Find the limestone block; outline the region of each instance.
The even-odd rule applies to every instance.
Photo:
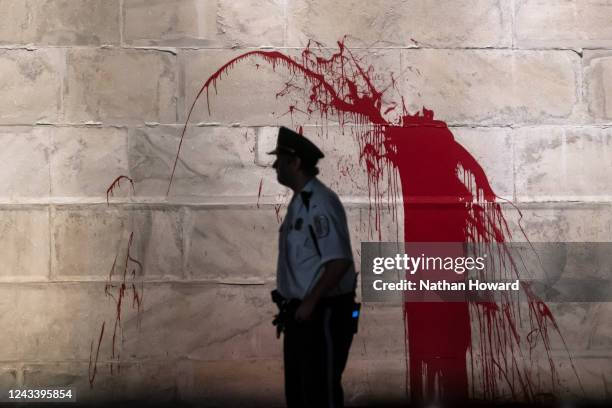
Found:
[[[564,352],[566,344],[570,353],[579,356],[590,355],[594,357],[610,356],[612,352],[612,324],[609,317],[612,310],[612,306],[610,302],[602,303],[598,302],[584,303],[573,302],[569,303],[548,303],[560,328],[565,346],[559,336],[551,336],[551,345],[554,350]]]
[[[521,0],[515,4],[516,44],[520,47],[537,47],[588,48],[609,47],[612,43],[611,37],[612,33],[609,22],[612,17],[612,7],[609,3],[593,0],[567,0],[562,2],[551,0]]]
[[[12,312],[0,314],[0,321],[4,328],[2,332],[2,348],[0,355],[1,360],[28,361],[72,361],[77,360],[88,361],[94,339],[96,348],[102,322],[106,319],[106,331],[100,350],[101,359],[108,359],[110,352],[113,323],[110,319],[114,314],[115,304],[111,298],[104,295],[104,283],[58,284],[8,284],[0,285],[0,304],[3,310]],[[125,310],[130,311],[130,305],[126,305]],[[126,311],[123,317],[130,317]]]
[[[561,398],[567,397],[566,392],[594,399],[602,398],[603,390],[602,378],[609,377],[610,343],[609,339],[610,327],[609,319],[605,319],[610,313],[609,303],[567,303],[557,304],[548,302],[547,304],[559,329],[557,332],[551,321],[547,319],[548,353],[544,351],[543,341],[537,330],[531,336],[528,342],[522,340],[520,348],[525,359],[531,378],[538,378],[537,386],[542,390],[550,389],[552,378],[561,388],[554,394]],[[527,321],[529,313],[526,309],[527,305],[522,303],[522,309],[523,323]],[[475,381],[476,392],[482,392],[482,381]],[[478,335],[474,329],[471,336],[474,345]],[[556,372],[552,377],[551,361],[553,362]],[[479,347],[475,347],[474,356],[478,355]],[[476,372],[480,376],[481,369],[477,367]],[[522,328],[518,324],[519,330],[525,330],[525,323]],[[581,384],[586,393],[582,395]],[[517,361],[522,360],[517,353]]]
[[[273,337],[274,329],[271,323],[276,309],[270,298],[271,286],[253,285],[206,285],[191,283],[168,285],[145,285],[143,308],[140,315],[121,321],[124,335],[122,358],[132,359],[179,358],[190,358],[206,360],[233,360],[242,362],[246,359],[255,359],[263,356],[278,355],[278,341]]]
[[[585,127],[571,128],[543,127],[517,129],[514,133],[513,138],[516,148],[516,192],[518,201],[540,201],[555,200],[578,201],[608,201],[612,196],[612,177],[608,171],[612,160],[612,132],[608,129]]]
[[[217,36],[216,15],[217,8],[214,1],[206,0],[173,0],[169,1],[157,0],[153,1],[141,0],[125,0],[123,5],[124,25],[124,41],[129,44],[138,46],[145,45],[166,45],[170,46],[193,45],[204,46],[214,44]]]
[[[610,81],[610,73],[612,70],[612,53],[605,51],[584,51],[584,74],[585,78],[586,98],[589,112],[593,118],[601,120],[610,120],[612,117],[612,107],[608,102],[612,96],[612,81]]]
[[[285,10],[285,2],[281,0],[252,0],[237,2],[230,0],[222,0],[217,2],[217,32],[224,43],[234,46],[283,46],[285,26],[284,16]]]
[[[5,44],[18,43],[28,43],[33,41],[35,28],[33,25],[28,28],[28,21],[31,17],[31,10],[32,4],[26,1],[6,0],[1,0],[0,4],[6,19],[0,30],[1,43]]]
[[[351,204],[344,203],[347,214],[348,224],[356,271],[361,273],[361,245],[365,242],[404,242],[404,234],[403,207],[400,199],[395,203],[383,200],[378,208],[374,202]],[[361,276],[358,276],[358,282],[357,293],[359,298],[361,292]]]
[[[395,242],[404,240],[404,208],[402,204],[401,198],[394,202],[385,198],[377,203],[373,201],[359,204],[359,210],[358,214],[353,215],[351,210],[348,211],[349,223],[349,228],[354,231],[354,236],[351,234],[351,241],[353,245],[353,251],[360,250],[360,243],[371,241]]]
[[[127,212],[123,209],[98,205],[85,208],[69,206],[59,206],[54,208],[51,213],[52,249],[52,276],[64,279],[88,278],[105,279],[109,276],[116,256],[118,261],[114,273],[122,273],[121,265],[125,260],[129,237]]]
[[[5,208],[0,211],[0,256],[4,260],[0,269],[0,280],[9,281],[47,280],[49,276],[49,212],[47,208],[35,207],[29,208],[22,206],[18,209],[11,209]]]
[[[234,336],[211,343],[205,343],[195,347],[188,352],[188,358],[207,361],[244,361],[253,359],[270,358],[282,359],[282,338],[277,340],[275,327],[271,324],[274,314],[277,312],[270,308],[269,318],[265,318],[258,322],[249,323],[247,327],[241,332]]]
[[[553,326],[551,322],[547,322],[548,334],[548,346],[552,356],[561,358],[571,356],[576,358],[587,356],[594,358],[610,356],[612,349],[612,342],[609,337],[612,330],[612,325],[606,317],[612,310],[609,303],[583,302],[557,302],[547,301],[546,305],[550,310],[558,329]],[[518,310],[515,304],[513,308],[516,312],[516,327],[521,336],[521,343],[519,347],[523,354],[528,353],[530,346],[524,341],[530,330],[529,320],[530,313],[527,302],[520,302]],[[472,323],[472,337],[475,353],[479,353],[481,343],[488,340],[483,329],[478,326],[479,321],[474,309],[471,309]],[[530,338],[534,350],[544,350],[543,340],[539,333],[533,333]],[[545,363],[547,358],[536,352],[528,359],[540,363]],[[542,247],[536,246],[536,250]],[[480,319],[484,316],[480,313]]]
[[[247,3],[243,2],[237,3],[225,0],[218,1],[210,0],[182,0],[162,1],[128,0],[124,2],[124,38],[127,44],[142,46],[237,46],[283,45],[284,24],[283,19],[283,3],[277,0],[270,0]]]
[[[189,275],[197,279],[210,279],[223,282],[259,282],[266,280],[275,279],[279,223],[273,207],[262,207],[258,209],[248,208],[234,208],[195,210],[191,211],[189,220],[185,228],[185,234],[187,238],[186,259],[186,267]]]
[[[376,361],[393,359],[404,354],[406,348],[402,306],[370,303],[362,305],[358,334],[354,337],[351,350],[350,359]]]
[[[0,153],[0,196],[3,201],[17,201],[28,199],[45,198],[49,196],[50,187],[49,166],[49,139],[48,130],[36,127],[1,127],[0,132],[0,145],[4,146]]]
[[[259,127],[255,129],[256,140],[255,159],[255,163],[260,166],[271,167],[276,159],[276,155],[267,154],[275,149],[277,142],[279,127]],[[310,134],[305,136],[310,137]]]
[[[198,402],[198,406],[207,407],[230,406],[234,407],[243,406],[279,407],[284,406],[284,396],[282,360],[263,359],[265,360],[233,361],[216,361],[204,362],[187,360],[180,363],[179,371],[184,374],[178,381],[179,395],[189,401]]]
[[[118,44],[120,39],[119,14],[119,0],[90,0],[80,1],[76,3],[70,0],[54,1],[48,1],[41,2],[32,2],[35,18],[36,36],[34,42],[37,43],[57,45],[85,45]]]
[[[172,402],[176,397],[175,380],[181,376],[176,370],[176,363],[172,361],[160,361],[158,362],[145,362],[113,364],[112,372],[109,363],[98,363],[95,377],[91,386],[89,380],[89,367],[87,362],[64,362],[40,364],[27,364],[24,368],[24,386],[30,388],[59,387],[71,388],[76,394],[77,403],[100,403],[114,401],[135,401],[153,404]]]
[[[170,278],[179,279],[183,277],[183,212],[176,207],[160,206],[148,206],[146,207],[138,207],[131,209],[131,227],[129,231],[133,231],[133,257],[141,262],[143,268],[142,272],[144,277],[149,278],[161,279]]]
[[[343,202],[347,216],[347,220],[351,245],[353,253],[355,270],[359,273],[361,270],[361,242],[370,240],[369,232],[374,229],[374,226],[369,224],[367,216],[364,217],[364,212],[363,205],[358,204],[356,205],[349,203]],[[360,293],[360,283],[358,277],[357,292]]]
[[[251,125],[266,125],[291,124],[292,116],[289,112],[289,107],[293,102],[292,98],[275,96],[285,88],[285,84],[290,78],[290,74],[284,66],[279,64],[275,69],[261,58],[256,56],[241,61],[231,67],[229,71],[216,81],[215,86],[211,86],[208,93],[204,92],[200,97],[190,119],[190,123],[215,123]],[[179,122],[185,122],[191,106],[204,84],[211,75],[232,59],[245,52],[243,51],[215,50],[186,50],[179,53],[184,82],[180,92]]]
[[[320,171],[320,179],[329,187],[339,195],[347,199],[356,198],[367,200],[370,195],[374,196],[374,185],[368,182],[368,174],[365,163],[360,160],[361,152],[360,142],[354,132],[355,127],[351,126],[340,128],[330,126],[321,128],[317,127],[304,127],[304,134],[324,152],[325,156],[318,164]],[[382,195],[388,190],[385,180],[381,180],[379,187]]]
[[[597,405],[608,398],[605,388],[610,371],[610,356],[593,358],[587,357],[582,358],[575,356],[571,359],[566,355],[552,356],[554,372],[550,362],[546,358],[536,361],[529,361],[528,369],[529,375],[532,380],[531,387],[537,400],[541,403],[547,403],[553,399],[563,404],[578,403],[589,401],[591,405]],[[481,378],[477,378],[469,390],[475,394],[474,399],[482,399],[485,392],[483,388],[483,382]],[[508,397],[500,396],[499,400],[509,400],[509,392],[505,392]],[[515,391],[522,388],[518,381],[514,385]],[[499,383],[500,388],[505,388],[507,383]],[[480,375],[481,370],[477,369],[475,374]]]
[[[506,218],[510,220],[514,241],[526,241],[525,237],[520,230],[518,223],[520,217],[520,223],[528,239],[533,242],[609,242],[612,235],[612,206],[604,204],[537,203],[539,204],[521,204],[518,210],[508,205],[504,211]]]
[[[456,141],[460,144],[473,156],[483,169],[495,194],[503,199],[508,199],[512,200],[514,192],[514,162],[512,140],[511,135],[506,129],[500,128],[476,128],[460,127],[458,128],[450,128]]]
[[[62,51],[58,49],[48,49],[31,51],[6,49],[0,51],[0,70],[3,74],[0,80],[0,123],[7,124],[29,124],[39,121],[57,121],[61,102],[61,81]]]
[[[151,122],[172,123],[176,122],[176,84],[177,80],[175,58],[171,53],[148,50],[106,49],[74,49],[67,52],[67,76],[64,93],[65,118],[70,122],[101,121],[107,123],[136,123]]]
[[[127,133],[126,129],[106,128],[76,127],[78,128],[54,128],[51,132],[51,192],[52,196],[69,197],[99,197],[105,200],[107,191],[115,178],[121,175],[129,176],[127,158]],[[113,196],[127,196],[132,192],[128,181],[124,181],[122,186],[113,190]]]
[[[359,359],[354,357],[356,348],[354,343],[343,377],[343,386],[345,393],[345,402],[347,406],[361,406],[396,407],[409,406],[409,395],[406,389],[406,357],[404,352],[398,353],[386,359],[366,360]]]
[[[322,0],[289,2],[287,12],[287,42],[289,46],[304,46],[310,38],[332,46],[345,35],[349,35],[347,45],[364,47],[389,46],[464,47],[498,47],[509,46],[511,42],[510,34],[511,12],[510,3],[485,0],[440,1],[434,4],[415,0],[406,1],[388,0],[377,2],[363,2],[357,1],[343,2],[341,7],[332,1]]]
[[[434,111],[436,118],[450,124],[465,123],[475,123],[498,124],[559,121],[570,116],[577,102],[579,58],[575,53],[562,51],[446,50],[402,50],[402,91],[412,113],[424,106]]]
[[[612,360],[609,355],[605,356],[584,356],[574,355],[571,360],[566,355],[554,357],[557,367],[557,375],[554,380],[559,390],[556,394],[561,397],[560,400],[573,401],[577,400],[592,401],[592,405],[597,405],[597,403],[603,401],[604,406],[609,399],[609,391],[610,381],[609,379],[612,374]],[[551,369],[548,362],[542,361],[533,371],[533,377],[538,378],[539,386],[543,389],[551,389],[551,383],[553,379],[551,375]]]
[[[18,386],[18,380],[17,378],[18,374],[18,370],[13,366],[4,364],[0,369],[0,386],[7,390],[10,389],[16,389]]]
[[[246,197],[252,202],[263,197],[275,195],[282,191],[282,187],[278,185],[274,171],[255,165],[255,136],[253,130],[248,128],[205,127],[188,127],[182,146],[170,192],[170,197],[180,197],[195,202],[230,196],[235,197]],[[165,196],[167,191],[174,161],[177,153],[182,126],[159,126],[133,129],[130,133],[130,171],[134,178],[137,196]]]
[[[46,0],[1,0],[0,7],[4,13],[4,23],[0,29],[0,42],[5,44],[70,45],[86,45],[119,44],[119,0],[87,0],[76,2],[65,0],[58,1]]]
[[[609,400],[610,396],[609,392],[610,382],[610,378],[612,375],[612,358],[608,355],[594,358],[587,356],[573,360],[581,382],[584,386],[585,392],[588,397],[595,400]],[[572,378],[573,384],[572,390],[579,396],[580,389],[576,384],[576,375],[573,373],[568,373],[566,377]],[[566,363],[564,367],[566,371],[569,371],[571,365]],[[574,376],[570,377],[570,374],[574,374]]]

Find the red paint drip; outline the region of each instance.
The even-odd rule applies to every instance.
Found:
[[[281,224],[282,220],[282,216],[280,215],[280,211],[282,207],[282,205],[280,204],[275,204],[274,207],[274,209],[278,225],[279,224]]]
[[[120,356],[116,349],[117,338],[118,330],[122,335],[122,329],[121,322],[123,307],[123,301],[128,289],[129,284],[132,292],[132,307],[137,309],[137,314],[140,315],[142,300],[142,291],[138,291],[135,284],[135,279],[137,275],[136,266],[141,274],[143,269],[142,263],[132,257],[131,252],[134,234],[131,232],[129,237],[126,256],[122,272],[121,281],[116,284],[112,283],[112,277],[116,262],[116,257],[110,272],[108,281],[105,286],[105,294],[113,299],[115,303],[115,318],[111,344],[111,360],[118,360]],[[130,275],[132,282],[128,284],[128,273],[131,269]],[[113,371],[113,362],[110,366],[111,374]],[[133,263],[136,267],[129,269]],[[117,289],[114,295],[112,289]],[[119,362],[116,366],[120,369]]]
[[[103,322],[101,328],[96,350],[95,357],[93,357],[93,349],[94,341],[92,340],[90,348],[90,352],[89,367],[88,369],[89,373],[89,378],[90,388],[93,388],[93,386],[97,372],[97,364],[99,356],[100,347],[102,342],[105,326],[105,322]]]
[[[104,290],[105,295],[113,299],[115,306],[114,310],[115,318],[111,343],[111,355],[110,372],[113,373],[114,367],[114,362],[120,358],[119,354],[116,349],[117,343],[117,334],[122,333],[121,320],[124,305],[123,300],[126,295],[131,289],[132,299],[132,308],[137,309],[137,318],[139,323],[143,301],[144,291],[144,281],[140,282],[139,290],[136,285],[137,276],[142,275],[143,269],[142,263],[133,257],[131,251],[135,233],[131,232],[128,240],[125,259],[120,279],[117,283],[113,283],[113,276],[117,266],[118,254],[114,258]],[[93,354],[93,340],[91,346],[89,364],[89,377],[90,387],[93,387],[97,371],[97,365],[105,327],[105,320],[101,326],[100,334],[97,343],[95,358]],[[128,180],[134,191],[134,182],[130,177],[122,175],[115,178],[107,190],[107,205],[109,205],[109,198],[112,196],[115,189],[120,187],[121,180]],[[117,362],[117,369],[120,370],[120,364]]]
[[[106,191],[106,196],[107,206],[109,203],[109,199],[114,195],[114,191],[116,188],[120,188],[120,184],[121,180],[128,180],[131,185],[133,193],[134,191],[134,184],[133,180],[129,177],[124,175],[121,175],[116,178],[113,181]]]
[[[274,70],[282,66],[293,77],[275,97],[299,93],[305,107],[298,111],[318,114],[324,122],[332,115],[355,136],[361,148],[360,161],[367,169],[370,204],[370,224],[381,240],[381,212],[395,213],[398,198],[402,198],[404,223],[404,241],[409,242],[446,242],[471,243],[485,251],[496,251],[502,260],[490,276],[482,276],[481,280],[518,278],[518,268],[505,244],[511,235],[500,205],[483,169],[469,152],[456,142],[445,122],[434,119],[433,111],[423,108],[422,112],[409,115],[402,96],[402,117],[394,123],[385,118],[396,106],[384,109],[382,102],[383,91],[377,90],[372,81],[374,74],[372,67],[365,68],[359,59],[339,40],[338,51],[326,57],[319,43],[314,51],[309,44],[296,59],[277,51],[251,51],[238,56],[226,63],[205,81],[191,106],[182,134],[168,188],[169,193],[187,125],[197,100],[205,93],[210,114],[209,90],[238,63],[256,58],[270,64]],[[550,329],[563,339],[558,326],[548,307],[523,285],[529,300],[528,320],[522,317],[518,301],[507,295],[497,302],[459,303],[426,303],[404,302],[404,310],[409,386],[413,401],[439,400],[456,402],[472,398],[494,400],[510,396],[514,400],[535,401],[539,395],[554,391],[558,383],[557,366],[550,352]],[[543,350],[548,357],[551,379],[546,383],[538,375],[532,358],[538,350]],[[293,100],[288,110],[291,114],[299,109]],[[392,74],[390,88],[398,90]],[[280,204],[274,208],[279,221]],[[297,86],[297,78],[306,83]],[[478,332],[472,332],[472,321]]]
[[[260,208],[260,199],[262,191],[263,179],[263,177],[262,177],[259,184],[258,193],[257,204],[257,208]]]

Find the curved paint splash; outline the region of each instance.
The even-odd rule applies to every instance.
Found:
[[[338,50],[327,57],[320,44],[309,44],[296,59],[278,51],[250,51],[231,59],[204,82],[190,108],[182,133],[168,188],[169,194],[187,126],[198,100],[205,93],[210,114],[209,90],[238,63],[253,59],[263,60],[275,70],[280,67],[289,71],[291,78],[275,97],[299,93],[304,107],[289,106],[288,114],[298,111],[327,120],[331,117],[337,118],[342,128],[350,131],[360,144],[360,159],[367,169],[372,220],[381,237],[380,213],[385,204],[396,209],[397,198],[402,198],[404,225],[404,241],[409,242],[442,242],[471,243],[484,250],[496,251],[500,259],[496,269],[480,279],[506,279],[519,277],[519,267],[504,244],[512,239],[502,209],[483,169],[469,152],[456,142],[445,122],[434,119],[433,111],[426,109],[410,116],[402,99],[402,112],[398,120],[391,121],[384,118],[398,106],[383,107],[383,91],[374,87],[372,66],[367,68],[344,44],[344,40],[338,42]],[[470,398],[491,400],[504,399],[534,401],[543,395],[554,395],[560,382],[556,363],[551,354],[550,333],[562,336],[551,312],[545,304],[533,295],[528,286],[522,285],[523,292],[527,297],[527,313],[522,313],[518,300],[504,294],[499,301],[469,302],[403,302],[410,393],[414,403],[439,400],[456,402]],[[547,379],[542,376],[536,361],[539,355],[548,356]],[[396,87],[392,74],[389,89]],[[306,83],[296,87],[297,78]]]

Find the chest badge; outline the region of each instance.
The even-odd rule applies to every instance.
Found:
[[[314,217],[314,227],[315,233],[318,238],[326,237],[329,233],[329,222],[328,218],[324,215],[319,215]]]
[[[302,218],[298,218],[295,222],[294,229],[298,231],[301,230],[301,229],[303,225],[303,220]]]

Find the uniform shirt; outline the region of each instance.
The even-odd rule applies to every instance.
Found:
[[[334,296],[354,291],[356,277],[345,211],[337,195],[317,179],[313,177],[304,187],[300,193],[293,196],[279,231],[279,251],[277,269],[277,289],[287,299],[303,299],[312,289],[324,271],[324,264],[332,260],[342,259],[351,261],[351,265],[335,288],[330,291],[326,296]]]

